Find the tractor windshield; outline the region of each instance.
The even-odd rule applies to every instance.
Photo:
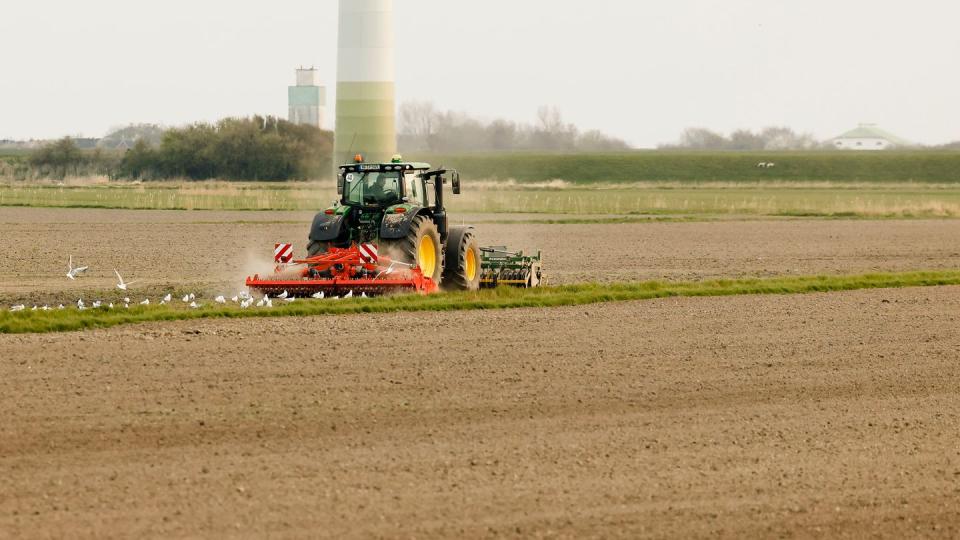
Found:
[[[360,173],[348,173],[345,178],[345,203],[352,205],[379,206],[389,206],[401,201],[400,172],[386,172],[372,171]]]

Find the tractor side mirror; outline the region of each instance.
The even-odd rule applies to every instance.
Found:
[[[451,175],[452,179],[452,190],[453,194],[457,195],[461,194],[461,182],[460,175],[458,171],[453,171]]]
[[[342,195],[344,190],[344,185],[345,181],[343,172],[337,175],[337,191],[338,195]]]

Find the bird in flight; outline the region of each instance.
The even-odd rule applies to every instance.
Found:
[[[68,263],[68,272],[66,275],[67,278],[71,280],[75,280],[80,274],[88,270],[89,267],[86,266],[74,268],[72,262],[72,255],[70,255]]]
[[[115,268],[115,273],[118,279],[118,282],[116,286],[119,290],[123,291],[127,291],[129,285],[135,283],[135,281],[129,282],[125,282],[124,280],[117,270]]]

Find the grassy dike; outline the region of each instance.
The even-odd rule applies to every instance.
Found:
[[[684,183],[789,181],[850,183],[855,182],[889,183],[904,182],[927,183],[960,183],[960,151],[917,150],[912,151],[862,152],[813,151],[791,152],[645,151],[610,153],[494,153],[410,155],[406,157],[459,169],[465,178],[514,179],[519,182],[542,182],[559,179],[579,184],[675,181]],[[757,163],[775,163],[773,168],[758,168]]]
[[[884,288],[960,285],[960,270],[834,276],[785,277],[765,279],[715,280],[699,282],[665,282],[659,281],[613,284],[585,284],[525,290],[504,288],[473,293],[450,293],[427,296],[409,295],[370,299],[307,301],[303,300],[269,309],[241,309],[236,306],[207,306],[194,310],[169,306],[157,306],[107,310],[103,309],[79,311],[74,308],[61,311],[0,312],[0,334],[64,332],[149,322],[226,318],[347,315],[368,313],[479,310],[525,308],[544,308],[672,297],[714,297],[735,295],[790,294]]]

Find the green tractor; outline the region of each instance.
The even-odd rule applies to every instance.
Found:
[[[398,155],[390,164],[367,164],[358,156],[356,163],[339,167],[337,189],[341,199],[315,217],[309,234],[308,257],[323,255],[332,248],[348,248],[353,245],[373,244],[378,246],[379,252],[402,264],[419,267],[423,275],[447,290],[478,290],[481,284],[483,258],[475,229],[469,226],[450,226],[444,204],[444,186],[450,182],[454,196],[461,193],[460,175],[456,170],[434,169],[427,163],[404,162]]]

